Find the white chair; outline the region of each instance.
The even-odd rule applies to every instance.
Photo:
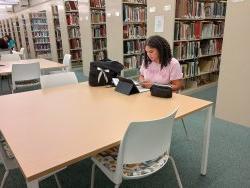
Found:
[[[25,50],[24,48],[21,48],[19,52],[14,50],[11,52],[14,54],[18,54],[22,59],[26,59]]]
[[[46,75],[44,75],[40,77],[41,87],[42,89],[54,87],[66,85],[70,84],[74,84],[78,83],[78,81],[74,72],[62,72],[62,73]]]
[[[94,188],[94,184],[95,166],[97,165],[111,181],[115,184],[115,188],[118,188],[121,183],[123,179],[137,179],[145,177],[151,175],[159,170],[167,163],[168,159],[170,159],[174,168],[175,174],[176,175],[179,187],[182,188],[181,181],[176,167],[173,158],[169,155],[172,132],[173,125],[175,116],[178,108],[177,108],[164,118],[156,120],[143,122],[131,122],[123,138],[119,147],[115,147],[107,150],[98,154],[94,157],[92,157],[93,163],[92,167],[91,184],[91,188]]]
[[[25,64],[13,64],[12,67],[12,92],[14,92],[17,88],[30,87],[38,85],[40,85],[40,77],[41,73],[40,68],[40,64],[38,63],[29,63]]]
[[[21,60],[20,56],[17,54],[4,54],[2,55],[1,56],[1,61],[17,61]]]
[[[63,60],[63,65],[65,65],[65,67],[63,71],[50,71],[49,74],[55,74],[61,72],[68,72],[72,71],[71,56],[70,54],[65,54]]]

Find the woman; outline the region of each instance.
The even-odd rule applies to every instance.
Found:
[[[7,34],[4,38],[8,45],[8,47],[11,51],[12,50],[14,49],[16,44],[15,40],[14,40],[8,35]]]
[[[140,75],[139,80],[142,86],[146,88],[150,88],[154,84],[169,85],[171,86],[173,91],[177,91],[182,88],[182,79],[183,75],[179,61],[172,57],[172,55],[169,43],[163,37],[156,35],[157,36],[153,36],[149,37],[146,41],[145,50],[146,57],[145,55],[145,61],[142,65],[140,69]]]

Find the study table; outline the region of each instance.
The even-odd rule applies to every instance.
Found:
[[[39,62],[41,70],[43,71],[45,70],[57,68],[63,69],[65,66],[65,65],[52,61],[45,59],[41,59],[41,58],[39,59],[29,59],[14,61],[0,61],[0,76],[2,75],[6,75],[11,74],[12,70],[12,64],[19,64],[34,63]]]
[[[207,114],[205,120],[203,146],[201,162],[201,174],[205,176],[207,169],[207,165],[209,141],[212,110],[212,102],[178,94],[174,94],[171,99],[152,97],[149,92],[140,93],[128,96],[114,91],[114,88],[98,87],[90,87],[86,81],[85,83],[20,93],[10,95],[0,96],[0,102],[1,106],[0,110],[1,118],[0,130],[11,148],[26,180],[28,188],[39,188],[38,179],[93,155],[110,147],[117,145],[122,138],[130,122],[158,119],[164,117],[178,105],[179,109],[175,118],[178,119],[200,110],[206,110]]]

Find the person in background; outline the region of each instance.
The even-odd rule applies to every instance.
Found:
[[[139,81],[143,87],[148,88],[152,88],[150,87],[154,84],[169,85],[171,86],[173,91],[177,91],[181,89],[183,84],[182,83],[183,74],[182,71],[180,64],[177,59],[173,58],[172,55],[169,43],[168,44],[167,40],[160,36],[157,35],[149,37],[146,41],[145,48],[145,60],[140,69],[140,72]]]
[[[4,38],[0,38],[0,49],[8,49],[8,45]]]
[[[16,44],[15,40],[10,37],[9,35],[6,35],[4,38],[8,45],[8,47],[11,51],[12,50],[14,49]]]

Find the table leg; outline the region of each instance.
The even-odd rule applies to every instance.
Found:
[[[211,122],[212,114],[212,105],[207,108],[207,112],[205,122],[204,132],[203,141],[203,149],[202,153],[201,168],[201,175],[206,175],[207,170],[208,154],[209,145],[210,135]]]
[[[34,180],[30,182],[26,181],[27,185],[27,188],[39,188],[39,184],[38,180]]]

